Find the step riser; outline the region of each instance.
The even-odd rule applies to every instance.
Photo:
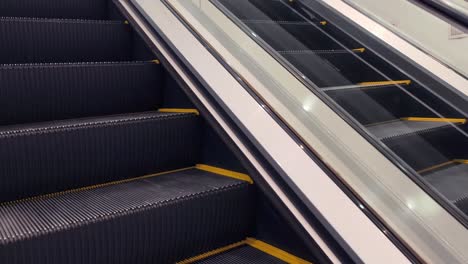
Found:
[[[24,135],[11,135],[7,137],[0,137],[0,201],[6,201],[102,183],[140,176],[157,172],[192,166],[196,164],[199,153],[200,124],[198,118],[193,115],[180,115],[174,117],[150,119],[120,123],[111,123],[107,125],[96,125],[91,123],[81,128],[53,129],[49,131],[43,130]]]
[[[0,17],[25,17],[48,18],[59,18],[94,19],[105,19],[107,16],[107,12],[108,0],[26,0],[2,0],[0,3]]]
[[[160,105],[162,100],[162,87],[158,87],[163,82],[162,67],[153,63],[127,63],[125,64],[82,64],[68,65],[0,66],[0,78],[2,82],[0,89],[0,103],[2,110],[0,114],[0,125],[17,124],[21,123],[46,121],[132,112],[156,110]]]
[[[0,19],[0,35],[3,39],[0,43],[0,63],[4,64],[25,63],[81,62],[104,61],[120,61],[131,60],[131,48],[132,34],[130,26],[123,23],[105,22],[96,22],[53,20],[44,21],[34,20]]]

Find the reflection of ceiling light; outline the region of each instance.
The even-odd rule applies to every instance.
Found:
[[[361,204],[359,204],[359,207],[362,209],[366,208]]]
[[[253,31],[252,34],[254,37],[258,37],[257,36]]]
[[[304,110],[308,112],[312,110],[312,108],[311,104],[304,104],[303,107]]]
[[[309,112],[312,111],[314,105],[315,99],[310,96],[308,96],[308,97],[304,99],[302,103],[302,107],[305,111]]]
[[[407,204],[408,208],[413,209],[414,209],[414,204],[412,202],[408,202]]]
[[[425,195],[425,194],[418,197],[414,197],[411,199],[407,200],[406,205],[410,210],[416,210],[414,211],[424,212],[425,215],[431,215],[438,214],[438,212],[439,208],[435,202],[432,198]]]

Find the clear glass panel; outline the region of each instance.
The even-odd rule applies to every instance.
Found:
[[[406,75],[355,40],[351,38],[313,12],[298,5],[282,1],[256,0],[243,1],[235,0],[215,0],[228,12],[234,16],[245,29],[262,41],[261,43],[294,71],[312,84],[315,89],[337,105],[337,111],[342,111],[349,115],[370,134],[383,145],[394,153],[424,180],[468,215],[468,130],[466,116],[447,101],[439,99],[430,92],[430,88]]]
[[[348,34],[346,28],[339,27],[308,6],[301,5],[302,1],[258,0],[165,0],[217,54],[230,67],[296,132],[315,153],[347,183],[399,235],[424,258],[454,263],[468,261],[468,252],[464,251],[468,235],[466,228],[444,210],[463,218],[468,209],[468,130],[466,117],[466,98],[458,98],[443,84],[426,75],[423,81],[397,66],[358,39]]]
[[[425,9],[423,4],[417,1],[397,0],[387,1],[365,0],[345,0],[349,3],[360,10],[368,14],[388,28],[446,64],[468,79],[468,47],[468,29],[464,26],[452,21],[446,19],[442,16],[437,16],[429,9]],[[468,11],[468,1],[462,0],[443,0],[449,2],[456,8]]]

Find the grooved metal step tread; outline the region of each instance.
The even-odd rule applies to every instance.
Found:
[[[240,263],[284,263],[307,264],[311,264],[311,262],[296,256],[288,252],[274,246],[263,241],[248,237],[245,240],[206,252],[177,262],[177,264],[181,264],[204,263],[204,264],[217,263],[235,264]]]
[[[0,127],[0,201],[7,201],[112,181],[183,167],[192,166],[198,162],[201,130],[201,122],[195,113],[172,113],[144,112],[109,116]]]
[[[424,174],[424,179],[433,186],[448,199],[452,201],[456,201],[464,197],[468,196],[468,164],[457,164],[455,163],[436,170],[429,173]]]
[[[122,21],[100,21],[78,20],[49,19],[16,18],[0,18],[0,34],[3,38],[0,42],[0,64],[29,63],[79,62],[102,61],[125,61],[132,60],[132,31],[130,26]]]
[[[205,264],[215,264],[219,263],[228,264],[248,264],[252,263],[261,264],[279,264],[288,263],[257,249],[247,245],[239,247],[205,259],[198,261],[192,262],[190,263]]]
[[[161,175],[149,176],[124,182],[111,184],[29,199],[0,205],[0,256],[8,263],[173,263],[177,260],[233,241],[237,241],[246,236],[252,224],[253,215],[251,203],[253,191],[247,182],[196,169],[188,169]],[[37,250],[39,244],[42,250]]]
[[[378,138],[383,140],[399,136],[416,133],[428,130],[447,127],[451,126],[446,122],[434,122],[414,121],[398,120],[388,122],[366,126],[370,133]]]
[[[61,63],[39,64],[18,64],[0,65],[0,74],[2,81],[0,88],[0,104],[2,108],[0,115],[0,125],[4,125],[65,119],[144,111],[150,111],[162,104],[162,91],[163,75],[161,66],[151,62],[91,62],[89,63]]]
[[[104,0],[25,0],[2,0],[0,3],[0,16],[5,17],[28,17],[51,18],[70,18],[93,19],[104,19],[107,17],[108,1]]]

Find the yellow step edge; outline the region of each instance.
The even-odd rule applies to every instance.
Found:
[[[468,164],[468,160],[462,159],[456,159],[449,161],[439,164],[429,167],[428,168],[417,171],[419,173],[425,173],[429,171],[435,170],[441,168],[455,163],[464,164]]]
[[[366,49],[364,48],[355,48],[357,49],[352,49],[352,51],[356,52],[360,52],[361,53],[365,52]]]
[[[327,25],[328,22],[326,21],[320,21],[319,23],[322,25]]]
[[[239,242],[204,253],[175,263],[178,264],[188,264],[193,263],[230,250],[244,245],[247,245],[252,247],[267,254],[277,258],[288,263],[299,264],[312,264],[312,263],[291,254],[264,242],[253,238],[246,238],[248,239]]]
[[[193,113],[197,115],[200,115],[199,111],[197,109],[183,108],[162,108],[158,109],[159,112],[172,113]]]
[[[234,248],[236,248],[246,244],[246,242],[245,240],[236,243],[210,251],[196,256],[194,257],[189,258],[182,261],[176,262],[176,264],[187,264],[196,262],[221,253],[225,252]]]
[[[160,64],[160,60],[156,59],[150,61],[156,64]]]
[[[262,241],[254,239],[255,238],[247,238],[246,240],[246,244],[257,249],[277,258],[288,263],[301,264],[310,264],[312,263],[305,260],[295,256],[287,252],[273,246]]]
[[[425,173],[430,171],[435,170],[439,168],[447,166],[456,162],[452,161],[449,161],[447,162],[446,162],[429,167],[418,171],[416,172],[420,174],[422,173]]]
[[[411,80],[398,80],[394,81],[383,81],[367,82],[363,82],[359,83],[359,85],[366,86],[373,86],[390,85],[409,85],[411,84]]]
[[[125,19],[124,24],[128,25],[130,23],[128,22],[130,21],[126,20]]]
[[[402,118],[400,119],[405,121],[424,122],[440,122],[459,123],[464,124],[468,121],[464,118],[436,118],[418,117],[405,117],[407,118]]]
[[[78,192],[83,191],[90,190],[103,187],[119,184],[130,182],[143,179],[159,176],[172,173],[179,172],[197,168],[194,166],[184,168],[161,172],[142,176],[134,178],[132,178],[116,181],[109,182],[101,184],[93,185],[80,188],[74,189],[58,192],[42,195],[30,197],[22,199],[11,201],[0,203],[0,207],[1,206],[34,200],[46,198],[50,198],[65,194]]]
[[[197,164],[196,167],[197,169],[217,174],[236,179],[248,182],[248,183],[252,184],[254,183],[252,179],[246,174],[228,170],[204,164]]]

